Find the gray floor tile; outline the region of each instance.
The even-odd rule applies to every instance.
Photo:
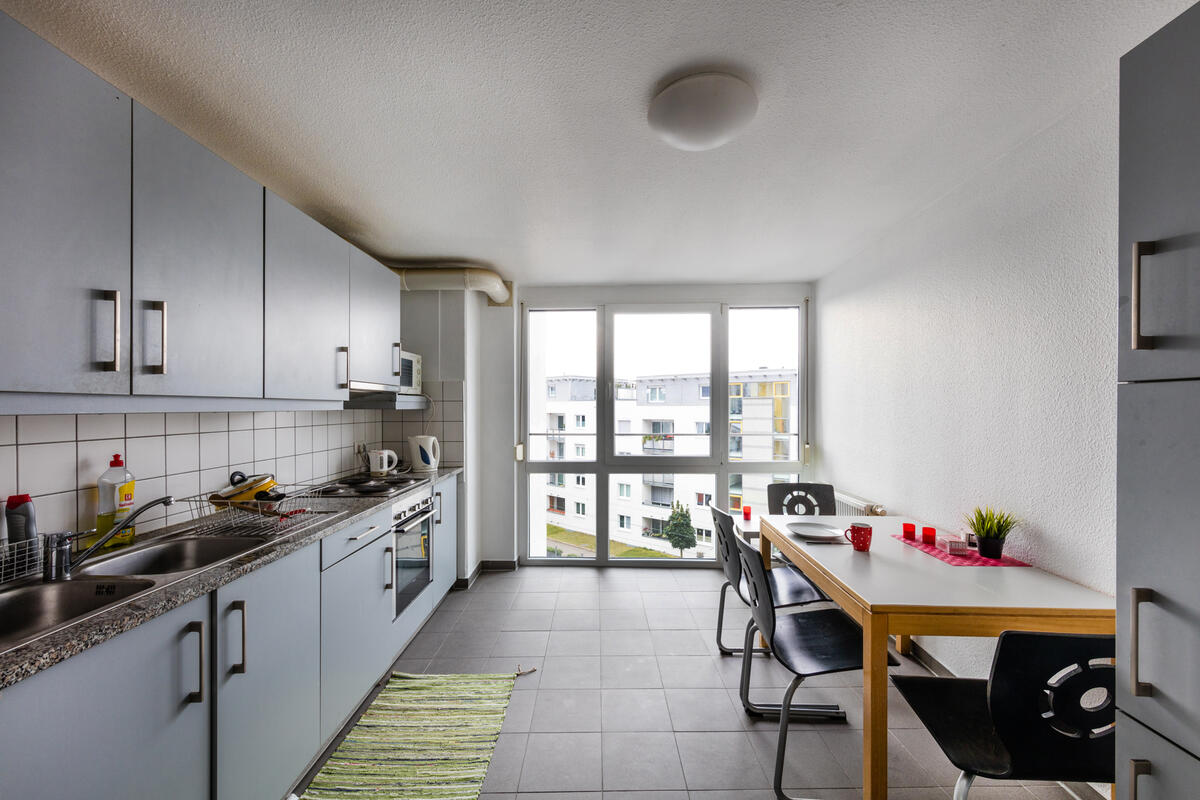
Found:
[[[653,629],[697,629],[699,625],[688,608],[661,608],[647,607],[645,610],[648,628]]]
[[[484,671],[493,674],[518,673],[527,673],[517,675],[514,690],[536,690],[539,686],[544,658],[538,657],[494,657],[484,660]]]
[[[601,654],[601,632],[597,630],[555,630],[550,632],[547,655],[554,656],[597,656]]]
[[[686,590],[681,593],[688,607],[691,608],[709,610],[713,611],[715,618],[715,612],[719,605],[719,592],[714,590],[700,591]],[[728,591],[726,601],[729,602]]]
[[[647,609],[658,608],[689,608],[683,593],[677,589],[662,591],[642,591],[643,603]]]
[[[522,792],[576,791],[598,791],[602,789],[601,752],[601,733],[529,733],[518,790]]]
[[[641,592],[635,591],[623,590],[619,591],[600,592],[599,597],[599,609],[643,609],[643,596]]]
[[[677,732],[675,735],[689,790],[722,789],[739,789],[746,790],[768,788],[770,783],[759,762],[748,734],[741,732]]]
[[[660,689],[602,689],[602,728],[604,732],[659,731],[672,731],[672,718],[669,712],[664,692]]]
[[[601,684],[603,688],[662,688],[658,662],[654,656],[637,655],[633,656],[601,656]]]
[[[495,792],[514,792],[518,786],[528,739],[528,734],[511,734],[501,733],[499,737],[488,768],[482,791],[486,793]]]
[[[485,674],[491,672],[488,666],[488,659],[484,658],[464,657],[455,657],[451,658],[434,658],[425,670],[425,674]]]
[[[481,793],[479,796],[479,800],[516,800],[517,796],[515,793]]]
[[[531,732],[589,732],[602,730],[601,690],[589,689],[587,690],[538,690],[537,696],[529,728]]]
[[[447,632],[454,630],[462,611],[455,609],[440,609],[432,615],[422,628],[422,632]]]
[[[514,690],[511,695],[510,700],[505,712],[501,733],[528,733],[535,702],[539,692],[528,690]]]
[[[464,631],[460,630],[446,634],[446,638],[442,646],[437,652],[436,658],[483,657],[491,655],[493,647],[496,643],[499,636],[499,631]]]
[[[591,592],[559,591],[557,598],[556,609],[572,610],[599,609],[599,592]]]
[[[652,639],[649,630],[600,630],[600,646],[602,655],[653,655],[654,651]]]
[[[598,609],[555,609],[551,626],[551,630],[600,630],[600,613]]]
[[[544,661],[539,689],[558,689],[601,688],[601,657],[591,656],[548,657]]]
[[[448,636],[446,632],[435,632],[422,630],[408,645],[402,653],[403,658],[430,658],[435,656]]]
[[[783,781],[785,788],[845,788],[858,786],[862,776],[848,774],[819,732],[789,729],[789,733],[784,764]],[[777,723],[774,731],[756,731],[749,734],[763,769],[769,779],[773,780],[778,738],[778,728]]]
[[[604,795],[603,792],[598,791],[594,792],[550,792],[520,793],[515,796],[517,800],[603,800]]]
[[[679,585],[675,578],[674,574],[668,571],[659,569],[641,569],[636,571],[635,578],[638,587],[642,592],[653,591],[679,591]]]
[[[514,600],[511,609],[530,609],[553,610],[557,601],[557,593],[553,592],[525,592],[517,594]]]
[[[794,675],[773,659],[758,655],[753,657],[750,684],[751,688],[778,689],[778,692],[771,692],[771,702],[778,702],[782,695],[782,691],[791,681]],[[720,656],[715,659],[715,665],[725,685],[730,688],[737,688],[740,684],[740,679],[742,664],[742,655]],[[805,681],[805,686],[816,686],[818,681]]]
[[[412,674],[420,674],[425,672],[431,662],[431,659],[420,659],[400,658],[393,664],[392,668],[394,671]]]
[[[699,656],[658,656],[659,669],[665,688],[723,688],[724,683],[712,656],[703,655]]]
[[[674,734],[667,732],[604,732],[603,737],[603,787],[606,791],[627,790],[681,789],[686,788]]]
[[[648,628],[647,616],[644,609],[636,608],[619,608],[615,609],[603,609],[600,614],[600,629],[605,630],[644,630]]]
[[[550,629],[554,612],[547,609],[513,609],[503,612],[499,627],[503,630],[533,630],[544,631]]]
[[[925,787],[939,785],[929,771],[913,757],[895,736],[889,732],[888,749],[888,787]],[[799,732],[803,735],[816,735],[822,737],[847,776],[853,781],[852,786],[862,786],[862,731],[846,731]]]
[[[516,592],[506,591],[504,592],[470,592],[471,599],[467,605],[466,610],[506,610],[511,608],[517,596]]]
[[[674,730],[679,731],[740,731],[743,726],[742,720],[745,716],[731,700],[726,689],[665,689],[666,698]]]
[[[767,789],[757,790],[727,790],[689,791],[689,800],[776,800],[773,790]]]
[[[462,631],[480,631],[489,632],[499,630],[508,613],[516,613],[511,611],[497,610],[469,609],[462,612],[455,623],[455,630]]]
[[[546,655],[549,633],[545,631],[504,631],[499,634],[489,654],[494,657],[523,656],[531,656],[538,657]]]
[[[655,630],[650,633],[656,655],[709,655],[709,650],[699,631],[693,630]]]
[[[603,791],[603,800],[689,800],[687,790],[661,790],[657,791]]]

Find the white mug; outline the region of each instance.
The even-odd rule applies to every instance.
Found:
[[[398,465],[399,459],[396,453],[391,450],[368,450],[369,467],[370,473],[374,476],[383,476]]]

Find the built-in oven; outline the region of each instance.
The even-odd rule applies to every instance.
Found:
[[[432,495],[423,493],[419,498],[405,498],[393,505],[393,526],[392,531],[395,563],[394,586],[397,617],[432,580],[431,560],[433,541],[433,522],[435,514]]]

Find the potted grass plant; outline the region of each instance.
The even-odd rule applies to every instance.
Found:
[[[1013,515],[1006,512],[994,510],[990,506],[982,508],[976,507],[973,512],[964,517],[968,527],[977,538],[979,555],[985,558],[998,560],[1002,558],[1004,541],[1018,523],[1018,519]]]

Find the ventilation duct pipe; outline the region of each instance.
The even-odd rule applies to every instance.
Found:
[[[504,306],[511,304],[511,293],[509,287],[494,269],[471,262],[449,261],[392,261],[387,264],[401,279],[404,291],[452,290],[481,291],[487,295],[492,305]]]

